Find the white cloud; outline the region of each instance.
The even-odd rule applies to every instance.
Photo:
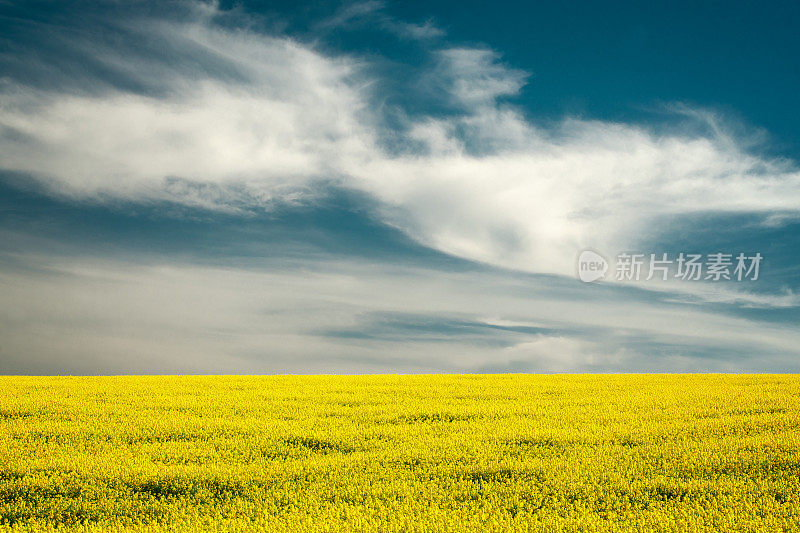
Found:
[[[690,305],[677,312],[658,303],[618,295],[601,299],[590,297],[589,288],[580,285],[581,297],[563,298],[564,294],[553,294],[551,283],[487,272],[449,272],[355,261],[321,261],[312,259],[301,267],[264,271],[149,261],[145,264],[87,256],[72,258],[47,254],[16,256],[17,268],[0,271],[0,372],[123,373],[377,372],[396,371],[407,372],[509,370],[527,371],[720,370],[796,370],[800,334],[792,324],[780,325],[716,314]],[[519,332],[485,328],[486,340],[504,340],[508,346],[480,342],[480,329],[467,336],[455,331],[442,343],[439,335],[404,331],[401,343],[393,336],[384,339],[374,323],[361,321],[363,316],[377,313],[400,317],[449,318],[523,330]],[[524,333],[524,327],[564,329],[563,333]],[[338,330],[361,332],[365,338],[335,336]],[[724,357],[708,357],[705,351],[724,353]],[[742,358],[742,350],[751,350],[754,356]]]
[[[362,62],[356,58],[326,54],[291,39],[214,26],[214,11],[206,7],[188,21],[146,20],[132,27],[142,38],[157,37],[197,61],[204,58],[241,75],[227,78],[185,68],[165,69],[171,57],[137,58],[136,71],[155,74],[167,90],[149,95],[112,91],[85,93],[34,90],[12,83],[5,85],[0,113],[2,168],[32,175],[57,193],[83,197],[140,200],[163,198],[225,210],[248,202],[257,207],[278,196],[314,195],[317,179],[368,192],[382,202],[384,219],[426,245],[464,258],[527,271],[572,274],[574,258],[580,249],[625,250],[654,228],[654,221],[696,212],[758,212],[790,218],[800,211],[800,173],[789,163],[750,156],[719,128],[716,134],[661,134],[631,125],[597,121],[565,120],[556,128],[542,129],[500,99],[519,93],[527,74],[504,66],[495,52],[481,48],[453,48],[432,51],[432,71],[427,73],[444,100],[456,106],[459,112],[439,117],[409,116],[401,127],[390,129]],[[124,70],[132,68],[114,50],[97,45],[95,59]],[[382,138],[399,138],[416,149],[399,153],[383,147]],[[354,4],[343,20],[375,11],[379,3]],[[195,182],[198,186],[175,186]]]
[[[800,203],[800,174],[738,152],[722,151],[709,139],[662,138],[633,127],[570,121],[563,126],[564,138],[541,142],[542,135],[532,131],[531,146],[483,155],[470,154],[441,132],[448,132],[447,123],[427,128],[430,155],[371,160],[369,165],[351,168],[349,174],[361,177],[365,187],[388,204],[403,207],[404,216],[394,222],[426,244],[455,255],[516,269],[572,274],[576,253],[587,246],[607,250],[627,250],[649,231],[648,225],[664,217],[700,212],[766,212],[772,210],[796,211]],[[507,116],[510,131],[524,130],[527,125]]]
[[[412,23],[396,19],[385,12],[385,2],[370,0],[357,2],[348,3],[339,8],[334,15],[321,21],[315,25],[315,30],[325,32],[334,29],[346,29],[354,27],[368,27],[379,28],[389,32],[400,38],[421,41],[426,41],[445,36],[445,31],[435,25],[433,20],[427,20],[423,23]]]
[[[428,20],[420,24],[404,22],[391,19],[384,20],[383,26],[388,30],[403,38],[424,41],[439,38],[445,36],[446,32],[440,28],[436,26],[432,20]]]
[[[366,18],[369,18],[384,9],[384,2],[373,0],[367,0],[350,3],[343,5],[333,16],[322,21],[315,26],[319,29],[324,29],[344,27],[355,22],[362,21]]]
[[[524,85],[527,73],[507,67],[499,63],[499,55],[492,50],[480,48],[451,48],[436,52],[440,65],[434,75],[441,77],[441,82],[455,100],[467,106],[493,105],[498,97],[516,95]]]
[[[507,360],[507,364],[511,369],[515,366],[526,371],[553,371],[558,372],[585,371],[594,368],[604,369],[622,367],[627,355],[623,348],[610,353],[603,352],[603,348],[598,346],[594,343],[578,339],[560,336],[552,336],[540,335],[529,341],[523,342],[503,350],[502,355]]]
[[[172,42],[224,57],[233,68],[246,74],[250,83],[228,83],[212,78],[193,79],[180,76],[165,80],[171,88],[167,95],[153,96],[112,91],[101,95],[71,94],[31,90],[15,85],[5,92],[0,123],[7,133],[0,141],[5,169],[30,173],[61,193],[76,195],[104,195],[136,199],[165,196],[169,177],[205,183],[242,185],[254,191],[256,200],[288,188],[303,187],[314,179],[335,177],[341,154],[374,153],[368,117],[359,116],[365,100],[353,82],[354,65],[350,60],[327,58],[290,40],[214,29],[201,20],[190,24],[159,23],[151,31]],[[96,53],[106,62],[115,55],[104,50]]]
[[[787,287],[778,292],[759,292],[748,290],[747,284],[737,283],[726,283],[695,281],[682,281],[670,279],[664,281],[656,277],[646,283],[610,280],[606,282],[619,286],[634,284],[643,289],[657,293],[669,294],[669,301],[687,304],[698,304],[717,303],[735,305],[744,308],[780,309],[785,308],[800,307],[800,295]]]

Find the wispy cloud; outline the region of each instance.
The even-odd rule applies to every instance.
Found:
[[[338,9],[334,15],[315,24],[315,29],[325,29],[346,27],[358,22],[362,22],[383,10],[385,6],[384,2],[375,0],[365,0],[345,4]]]
[[[383,26],[388,30],[394,33],[400,37],[416,40],[425,41],[440,38],[445,36],[446,32],[435,24],[432,20],[428,20],[423,23],[411,23],[392,19],[388,19],[383,22]]]
[[[450,48],[435,52],[439,63],[433,75],[440,77],[440,85],[453,100],[463,105],[470,111],[483,105],[494,105],[499,97],[516,95],[524,85],[528,74],[522,71],[507,67],[499,62],[499,55],[492,50],[480,48]]]
[[[56,255],[18,258],[29,270],[3,272],[3,300],[23,303],[5,307],[4,349],[17,354],[38,351],[43,358],[75,357],[65,370],[261,371],[353,369],[461,370],[502,369],[575,370],[645,368],[641,337],[662,348],[661,369],[728,368],[729,362],[709,363],[686,347],[772,354],[772,363],[797,352],[798,340],[794,329],[725,313],[686,302],[777,308],[796,307],[798,298],[792,290],[769,295],[713,289],[708,286],[651,286],[652,293],[605,286],[580,291],[557,276],[514,278],[522,272],[573,277],[576,253],[587,246],[612,252],[634,248],[645,237],[669,230],[671,222],[694,213],[753,213],[765,224],[780,224],[800,216],[800,172],[794,162],[757,155],[716,116],[684,106],[673,110],[704,126],[679,131],[622,123],[569,118],[544,126],[515,104],[530,75],[505,63],[501,54],[489,48],[451,44],[433,21],[417,24],[391,19],[380,2],[350,3],[315,28],[321,34],[373,21],[380,31],[417,41],[425,60],[398,73],[380,62],[273,31],[263,31],[240,12],[234,17],[212,4],[179,3],[181,14],[144,8],[121,22],[101,9],[84,28],[28,21],[30,40],[0,58],[6,74],[0,85],[0,169],[56,198],[106,205],[182,205],[190,209],[246,216],[289,205],[313,205],[337,188],[369,200],[358,207],[382,228],[391,228],[427,248],[477,264],[475,271],[462,275],[381,261],[366,266],[355,259],[308,257],[301,272],[254,272],[241,265],[218,269],[164,260],[162,266],[140,270],[116,258],[87,257],[83,265]],[[419,104],[412,110],[386,98],[378,88],[404,83]],[[414,329],[415,320],[430,329],[416,341],[397,346],[396,339]],[[17,357],[4,370],[36,367]],[[543,331],[506,327],[500,324],[535,324]],[[23,65],[24,47],[41,51]],[[742,359],[736,368],[759,368],[759,362]],[[60,263],[55,273],[35,274],[51,263]],[[51,306],[54,294],[71,308]],[[469,333],[464,339],[449,334],[454,329]]]
[[[17,256],[17,268],[4,267],[0,276],[0,298],[15,305],[2,306],[0,372],[120,373],[207,372],[425,372],[526,371],[719,370],[790,370],[800,338],[793,324],[779,325],[721,314],[698,307],[674,307],[642,297],[607,292],[602,298],[569,282],[510,276],[492,271],[450,272],[404,265],[314,257],[282,267],[263,269],[204,266],[174,259],[149,259],[143,264],[105,256],[55,256],[51,253]]]
[[[655,218],[703,211],[796,213],[800,204],[800,174],[790,162],[764,159],[747,153],[719,129],[710,136],[662,134],[632,125],[567,119],[554,128],[543,129],[501,99],[519,93],[527,74],[503,65],[494,51],[481,48],[431,49],[431,70],[423,75],[436,81],[439,94],[460,106],[456,113],[435,117],[409,115],[399,127],[386,120],[387,110],[370,90],[375,80],[357,57],[325,54],[290,38],[217,25],[205,6],[192,20],[141,20],[130,28],[130,38],[163,42],[166,53],[137,57],[136,70],[156,77],[165,90],[158,94],[138,94],[116,87],[92,94],[28,88],[13,77],[4,84],[0,144],[5,169],[28,174],[58,193],[87,197],[165,198],[214,208],[241,201],[243,189],[254,204],[284,194],[311,194],[318,179],[369,192],[384,203],[386,219],[425,245],[472,260],[529,271],[571,273],[575,251],[585,246],[616,250],[629,248]],[[109,42],[89,50],[65,33],[62,43],[122,71],[126,68]],[[376,3],[350,5],[340,17],[343,21],[381,7]],[[172,186],[174,178],[217,186],[213,189],[194,188],[186,195]],[[408,151],[388,151],[381,139],[404,138]],[[231,189],[231,203],[224,197],[226,188]],[[237,76],[219,76],[218,72],[236,72]],[[201,67],[188,71],[188,60]]]
[[[314,24],[313,28],[318,33],[324,33],[336,30],[346,30],[356,28],[376,28],[394,35],[399,38],[420,41],[427,41],[443,37],[446,33],[443,29],[439,28],[431,18],[421,23],[415,23],[397,19],[386,12],[386,5],[383,1],[371,0],[358,2],[344,3],[333,15]]]

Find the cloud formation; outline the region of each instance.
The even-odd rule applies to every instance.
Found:
[[[581,287],[573,283],[492,272],[446,272],[425,268],[327,258],[265,270],[207,266],[148,258],[145,264],[104,257],[59,257],[56,265],[52,255],[17,255],[17,269],[6,264],[0,276],[1,301],[16,303],[3,307],[0,325],[0,373],[224,373],[417,372],[732,371],[780,371],[796,369],[796,351],[800,337],[794,324],[783,325],[727,315],[697,307],[678,307],[648,298],[646,294],[616,295],[604,287]]]
[[[712,117],[710,135],[662,133],[627,124],[568,119],[550,128],[539,127],[506,100],[521,91],[528,74],[504,65],[496,52],[484,48],[432,47],[427,71],[417,72],[428,89],[419,95],[448,103],[454,111],[433,116],[387,107],[373,87],[393,81],[375,78],[366,59],[323,51],[291,38],[218,22],[224,13],[207,4],[187,4],[191,16],[178,20],[142,15],[124,26],[126,38],[160,43],[152,52],[127,61],[110,42],[87,49],[82,35],[56,34],[62,45],[117,73],[118,79],[140,78],[140,85],[158,84],[159,91],[132,91],[113,84],[99,91],[61,91],[58,86],[32,89],[12,76],[4,82],[0,143],[3,169],[32,176],[54,193],[82,198],[165,199],[224,210],[247,203],[256,208],[277,197],[313,198],[319,181],[365,192],[381,201],[380,216],[424,245],[471,260],[533,272],[570,273],[576,252],[587,245],[608,250],[630,249],[659,220],[699,212],[755,212],[795,216],[800,206],[800,174],[792,163],[750,155],[724,134]],[[377,3],[354,4],[339,15],[339,25],[380,8]],[[176,182],[199,184],[189,188],[174,187]]]
[[[800,214],[800,175],[794,162],[756,154],[711,112],[673,105],[673,113],[688,118],[689,126],[666,128],[567,117],[555,123],[541,123],[514,102],[536,79],[487,47],[451,43],[433,21],[416,24],[391,18],[381,2],[347,4],[301,37],[239,11],[196,2],[105,6],[80,19],[67,12],[51,21],[30,20],[0,60],[0,173],[26,191],[19,206],[0,201],[0,313],[0,372],[238,372],[742,370],[796,370],[798,337],[792,320],[799,306],[796,290],[772,286],[772,293],[706,284],[581,285],[574,279],[575,255],[586,246],[614,254],[681,230],[702,214],[744,216],[766,228],[794,223]],[[324,36],[367,26],[419,51],[420,57],[406,64],[374,52],[366,56],[334,50]]]

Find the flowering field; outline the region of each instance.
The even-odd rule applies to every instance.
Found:
[[[800,376],[720,375],[388,376],[164,377],[0,377],[0,530],[186,530],[383,531],[480,530],[787,531],[800,529]]]

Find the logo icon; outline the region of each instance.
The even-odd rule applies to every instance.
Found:
[[[587,283],[593,282],[604,278],[609,268],[609,264],[603,256],[591,250],[583,250],[578,257],[578,276],[581,281]]]

